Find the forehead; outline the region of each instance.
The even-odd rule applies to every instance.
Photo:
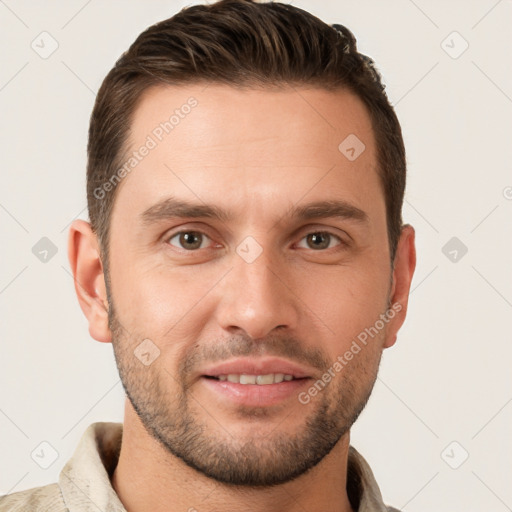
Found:
[[[370,118],[361,100],[353,93],[347,90],[328,91],[320,88],[307,89],[299,86],[287,86],[267,88],[237,88],[216,84],[201,85],[174,87],[152,86],[141,94],[132,121],[130,142],[134,145],[150,133],[160,143],[171,146],[174,140],[184,149],[195,148],[199,146],[215,148],[223,153],[228,152],[234,159],[256,147],[265,139],[270,145],[272,138],[286,144],[283,150],[292,145],[297,158],[304,156],[306,152],[297,153],[297,143],[302,142],[307,146],[315,145],[337,155],[340,138],[355,132],[369,144],[374,144]],[[234,145],[238,151],[233,155],[232,150]],[[262,161],[264,154],[257,161]]]
[[[212,203],[229,203],[240,208],[260,202],[260,211],[270,198],[282,197],[289,206],[307,194],[314,196],[330,191],[331,196],[341,193],[356,203],[361,203],[370,188],[379,193],[375,144],[370,118],[364,105],[358,97],[346,90],[331,91],[291,86],[285,88],[239,89],[214,83],[190,86],[161,86],[149,88],[140,98],[132,120],[125,158],[127,175],[120,183],[116,202],[129,204],[131,210],[142,210],[171,194]]]

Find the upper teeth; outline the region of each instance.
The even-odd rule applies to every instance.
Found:
[[[263,385],[283,382],[283,380],[287,381],[291,381],[294,376],[280,373],[271,373],[273,374],[259,375],[237,374],[219,375],[218,379],[222,381],[228,381],[233,383],[248,384],[254,384]]]

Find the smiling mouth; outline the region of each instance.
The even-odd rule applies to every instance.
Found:
[[[296,378],[289,374],[277,373],[272,373],[261,375],[241,374],[227,374],[215,376],[208,375],[204,375],[205,378],[221,381],[225,381],[238,384],[249,385],[257,385],[261,386],[263,385],[278,384],[286,381],[287,382],[294,380],[305,380],[302,378]]]

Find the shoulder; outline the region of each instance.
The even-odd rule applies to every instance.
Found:
[[[54,483],[45,486],[37,487],[22,491],[0,496],[0,512],[69,512],[65,504],[58,484]]]

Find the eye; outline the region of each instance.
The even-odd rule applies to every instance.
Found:
[[[305,248],[310,248],[316,250],[322,250],[332,248],[331,242],[336,241],[339,243],[336,245],[342,245],[343,243],[340,237],[337,236],[328,232],[317,231],[319,232],[312,232],[305,236],[302,240],[306,240],[307,245],[309,246]]]
[[[184,249],[188,251],[192,251],[197,249],[201,249],[206,247],[205,241],[210,240],[206,235],[200,232],[196,231],[181,231],[168,238],[168,243],[176,247]],[[176,238],[178,245],[172,242]]]

